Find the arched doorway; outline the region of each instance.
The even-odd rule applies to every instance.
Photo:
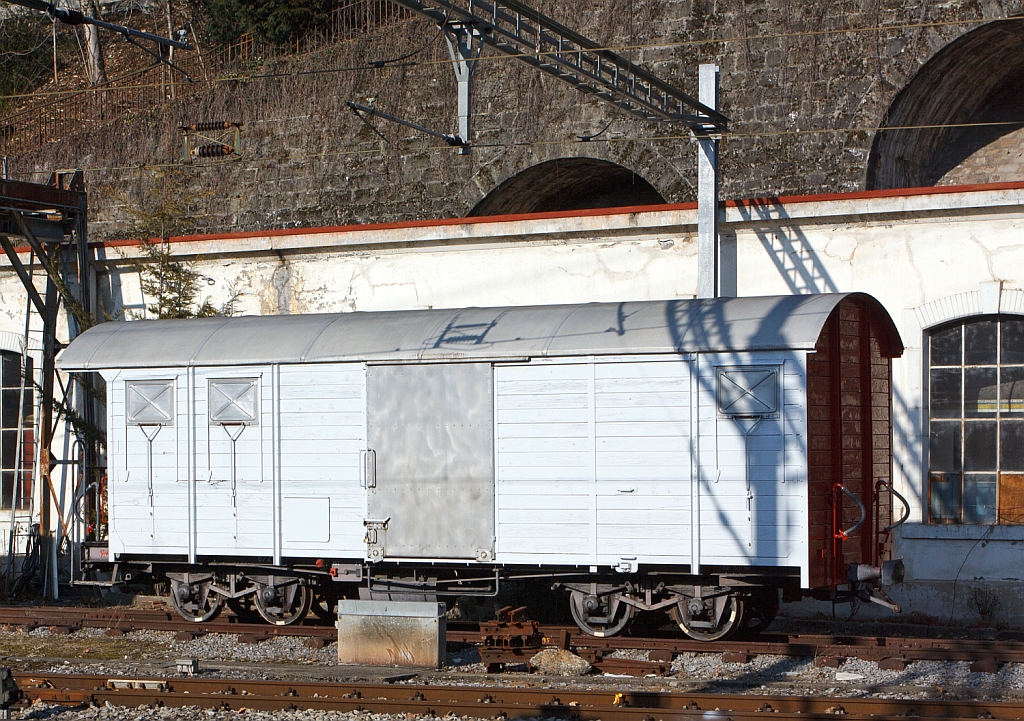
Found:
[[[1024,177],[1024,55],[1024,18],[989,23],[963,36],[945,47],[926,63],[890,106],[881,130],[876,134],[868,164],[867,189],[879,189],[1003,181]],[[962,125],[992,122],[988,125]]]
[[[589,158],[564,158],[544,162],[526,169],[506,180],[488,193],[469,213],[469,217],[664,204],[666,200],[647,181],[629,169],[611,162]]]

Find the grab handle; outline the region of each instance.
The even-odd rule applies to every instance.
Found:
[[[865,521],[867,515],[865,506],[855,495],[848,490],[841,483],[835,483],[833,488],[840,491],[854,501],[858,507],[860,513],[860,517],[856,523],[850,528],[845,531],[839,528],[839,523],[838,519],[841,518],[841,504],[837,504],[837,509],[835,525],[836,529],[835,534],[835,539],[847,540],[852,533],[856,532]]]
[[[892,484],[884,480],[880,480],[877,485],[888,487],[890,491],[902,504],[904,508],[902,517],[897,521],[882,529],[882,533],[887,533],[896,528],[902,525],[909,519],[911,512],[910,504],[904,496],[895,490]]]
[[[369,449],[361,452],[362,459],[361,476],[360,481],[363,488],[371,489],[376,487],[376,455],[375,450]]]

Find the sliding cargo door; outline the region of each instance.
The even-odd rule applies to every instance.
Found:
[[[492,369],[490,364],[470,363],[462,364],[368,366],[366,371],[368,451],[365,483],[368,487],[368,552],[371,558],[419,558],[491,560],[493,553],[493,472]]]
[[[803,358],[789,354],[764,352],[726,355],[700,355],[700,370],[696,385],[699,394],[700,530],[700,559],[704,564],[731,565],[798,566],[806,559],[807,503],[806,389]]]
[[[273,457],[273,387],[269,368],[232,368],[228,369],[197,369],[194,376],[196,463],[195,519],[196,553],[202,557],[223,554],[257,556],[273,555],[274,526]]]

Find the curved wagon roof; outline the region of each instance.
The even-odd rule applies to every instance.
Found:
[[[568,356],[813,349],[827,320],[845,299],[869,305],[888,342],[883,354],[892,357],[902,354],[903,346],[891,318],[878,301],[864,293],[807,295],[535,306],[236,317],[103,323],[90,329],[73,341],[58,358],[57,367],[66,371],[130,368],[151,368],[357,361],[387,362],[501,360]]]

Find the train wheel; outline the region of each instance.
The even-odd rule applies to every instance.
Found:
[[[216,617],[222,609],[222,596],[211,589],[213,583],[209,581],[193,584],[187,584],[172,580],[171,598],[174,609],[185,620],[196,623],[206,622]]]
[[[620,595],[616,593],[597,596],[573,590],[570,597],[570,606],[573,618],[580,629],[590,635],[597,637],[609,637],[617,635],[627,628],[633,617],[635,611],[634,607],[623,602]]]
[[[692,598],[684,599],[671,608],[670,615],[688,637],[700,641],[713,641],[724,640],[735,634],[741,627],[744,614],[744,604],[742,599],[737,596],[726,596],[719,616],[716,603],[719,599],[703,599]]]
[[[337,618],[337,599],[322,592],[318,592],[312,595],[311,610],[316,617],[325,622],[334,622]]]
[[[227,599],[225,603],[230,611],[243,623],[253,623],[258,621],[260,617],[259,612],[255,604],[254,595],[250,595],[241,598]]]
[[[745,600],[743,628],[744,635],[755,636],[765,631],[779,613],[780,607],[779,590],[772,588],[763,588],[756,591],[750,598]]]
[[[259,587],[254,597],[257,610],[266,621],[274,625],[284,626],[299,622],[305,617],[310,608],[312,593],[310,589],[296,581],[292,583],[276,587],[268,585]]]

